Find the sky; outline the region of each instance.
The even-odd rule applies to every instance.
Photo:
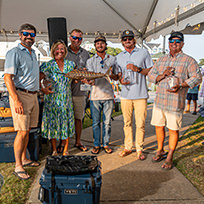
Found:
[[[191,56],[192,57],[199,63],[199,60],[202,58],[204,58],[204,32],[200,35],[184,35],[184,43],[183,52]],[[113,47],[118,47],[122,49],[123,49],[121,43],[114,43],[108,42],[108,46]],[[160,36],[161,37],[156,40],[149,41],[152,43],[159,43],[163,44],[163,38],[164,37]],[[168,49],[168,40],[169,36],[170,35],[166,36],[166,44],[165,48]]]

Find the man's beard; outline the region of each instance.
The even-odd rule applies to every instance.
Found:
[[[105,47],[103,50],[99,50],[97,49],[95,50],[99,53],[103,53],[106,49]]]
[[[29,38],[30,41],[22,40],[21,39],[22,44],[23,44],[28,47],[32,47],[33,43],[34,45],[34,40]]]

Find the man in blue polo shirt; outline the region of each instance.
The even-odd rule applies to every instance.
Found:
[[[116,56],[117,66],[119,69],[119,73],[120,81],[122,85],[121,98],[121,108],[123,113],[124,123],[124,130],[125,138],[124,143],[125,147],[124,150],[119,153],[119,156],[123,157],[128,155],[132,153],[133,139],[133,133],[132,122],[133,108],[135,113],[136,131],[136,135],[135,144],[137,152],[137,158],[140,160],[144,160],[145,156],[142,152],[143,148],[145,129],[145,122],[147,111],[147,100],[148,96],[146,82],[146,76],[149,71],[153,65],[150,55],[146,49],[140,49],[135,46],[136,42],[135,37],[133,32],[129,30],[125,30],[122,34],[121,39],[122,44],[126,50]]]
[[[18,46],[8,51],[6,55],[6,59],[4,68],[4,80],[8,90],[9,94],[9,98],[12,115],[13,118],[14,128],[17,133],[14,143],[14,152],[16,164],[13,174],[23,180],[29,179],[30,177],[24,169],[25,166],[29,166],[34,167],[39,166],[39,163],[26,159],[26,151],[29,138],[29,132],[32,127],[37,127],[38,121],[39,108],[38,105],[37,92],[39,89],[39,68],[35,52],[31,47],[35,43],[36,30],[34,26],[29,24],[23,24],[19,30],[19,35],[21,42]]]

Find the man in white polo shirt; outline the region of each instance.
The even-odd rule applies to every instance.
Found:
[[[108,154],[112,153],[112,149],[109,146],[109,142],[111,134],[111,116],[113,109],[114,92],[110,83],[108,79],[104,78],[99,78],[89,82],[92,86],[90,97],[90,103],[91,115],[93,120],[92,129],[93,127],[94,147],[92,150],[92,154],[99,154],[101,146],[100,140],[101,142],[101,113],[103,113],[103,117],[102,144],[104,151]],[[107,48],[106,37],[100,35],[95,38],[94,42],[96,53],[93,57],[87,60],[86,69],[87,67],[88,71],[99,73],[106,73],[112,67],[111,74],[108,76],[112,79],[117,80],[117,75],[113,73],[115,69],[115,57],[110,55],[105,52]]]
[[[121,39],[122,45],[124,46],[125,50],[116,56],[117,67],[119,68],[119,73],[120,81],[122,85],[121,98],[121,108],[123,113],[124,123],[124,130],[125,138],[124,142],[125,146],[124,150],[119,153],[119,156],[123,157],[128,155],[132,153],[133,141],[132,114],[134,109],[135,115],[136,129],[135,144],[137,152],[137,158],[140,160],[144,160],[145,156],[142,152],[143,148],[145,129],[145,122],[147,111],[147,100],[148,96],[146,82],[146,76],[149,71],[153,65],[150,55],[146,49],[140,49],[135,46],[136,42],[135,37],[133,32],[129,30],[125,30],[122,34]]]

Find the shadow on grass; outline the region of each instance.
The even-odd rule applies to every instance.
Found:
[[[181,136],[179,140],[180,144],[178,148],[177,147],[177,151],[179,151],[183,149],[188,149],[190,152],[189,148],[196,146],[200,144],[201,146],[201,143],[204,139],[204,118],[199,117],[191,127]]]
[[[178,169],[182,172],[198,190],[204,195],[204,144],[203,146],[202,142],[204,139],[204,118],[199,117],[191,127],[184,134],[180,139],[178,148],[175,152],[174,157],[174,163]]]

